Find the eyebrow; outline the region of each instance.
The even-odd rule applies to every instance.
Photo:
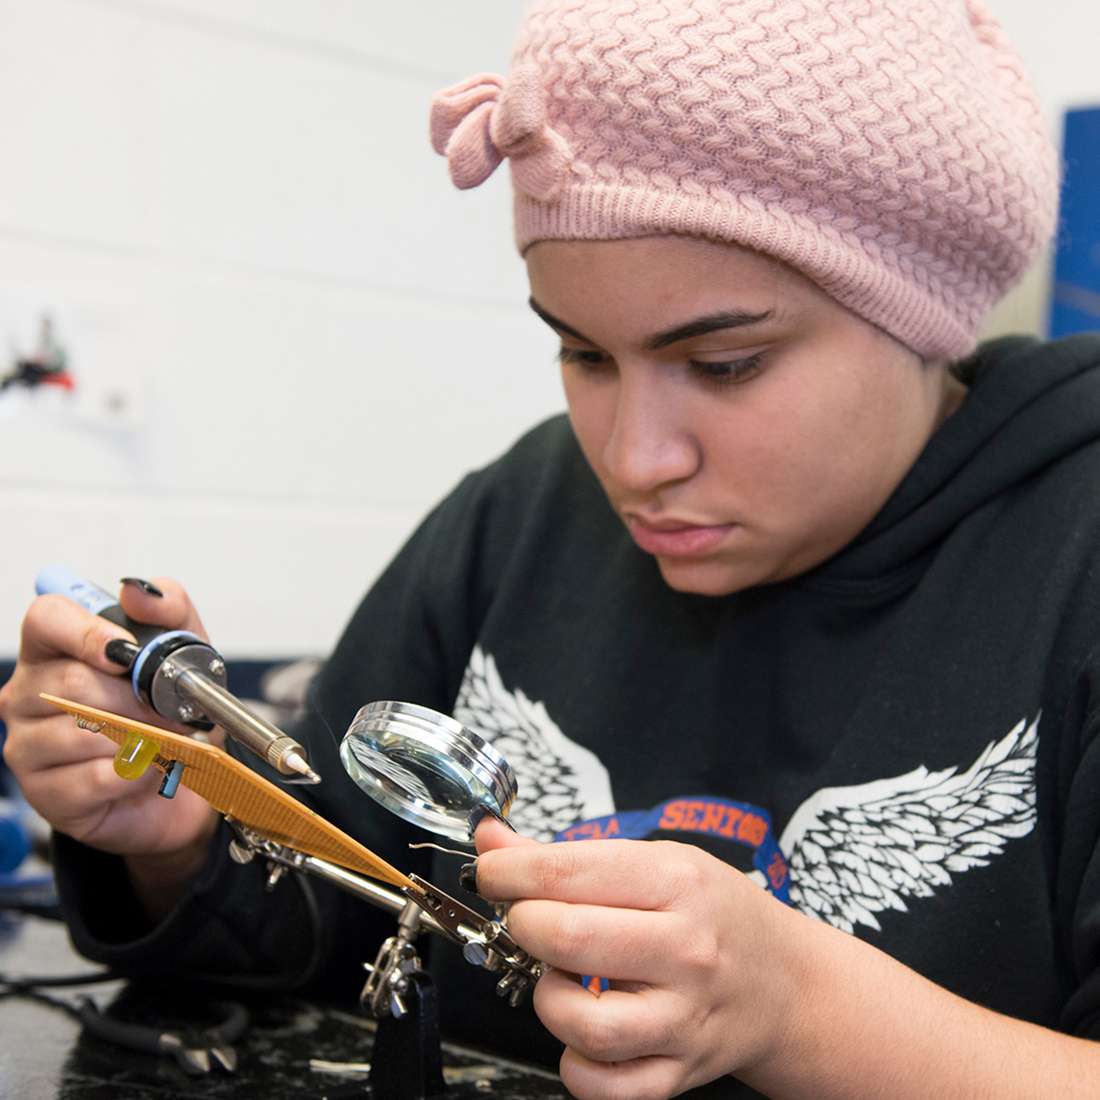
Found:
[[[772,317],[771,309],[760,313],[732,310],[705,315],[648,337],[643,346],[648,350],[659,350],[681,341],[718,331],[755,325]],[[529,297],[530,308],[547,324],[559,332],[596,346],[595,342],[545,310],[534,298]]]

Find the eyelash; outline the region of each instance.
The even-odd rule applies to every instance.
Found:
[[[708,362],[689,360],[688,364],[691,371],[707,384],[718,387],[741,385],[757,376],[762,368],[762,352],[742,359],[723,362]],[[579,366],[586,373],[596,373],[607,364],[607,358],[602,352],[562,347],[557,356],[560,363]]]

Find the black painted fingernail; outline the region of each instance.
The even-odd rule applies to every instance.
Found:
[[[478,895],[476,876],[477,865],[476,860],[465,864],[460,867],[458,875],[458,880],[461,887],[466,891],[472,894]]]
[[[116,638],[106,643],[105,654],[107,659],[129,670],[140,651],[140,647],[133,643],[121,638]]]
[[[120,583],[132,585],[138,587],[146,593],[155,597],[161,598],[165,595],[157,586],[148,581],[141,578],[133,577],[122,577]]]
[[[473,837],[477,827],[485,817],[491,817],[502,823],[512,831],[516,832],[515,827],[505,818],[486,804],[482,803],[474,807],[469,815],[468,822],[469,836]]]

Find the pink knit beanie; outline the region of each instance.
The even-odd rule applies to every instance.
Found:
[[[980,0],[543,0],[532,6],[520,30],[509,76],[480,74],[435,96],[430,133],[458,188],[476,187],[507,157],[513,174],[516,240],[521,251],[543,239],[610,239],[674,233],[736,243],[776,257],[803,272],[834,298],[926,358],[956,358],[972,350],[982,317],[1032,262],[1052,231],[1057,199],[1057,167],[1036,100],[1016,54]]]

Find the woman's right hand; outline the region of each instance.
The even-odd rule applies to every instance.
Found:
[[[78,728],[72,716],[39,697],[44,692],[183,732],[194,732],[167,722],[135,699],[126,672],[104,655],[107,643],[116,638],[134,639],[122,628],[55,594],[34,599],[23,621],[19,659],[13,675],[0,692],[0,716],[8,727],[3,753],[27,800],[53,828],[97,849],[125,856],[147,909],[162,909],[162,904],[149,904],[148,898],[176,892],[200,867],[216,825],[216,814],[203,799],[182,786],[171,800],[157,795],[161,774],[152,767],[138,780],[125,780],[114,772],[115,744],[103,735]],[[130,585],[123,585],[120,600],[124,611],[136,621],[190,631],[205,639],[205,630],[186,592],[175,581],[156,579],[164,597],[157,597]],[[209,735],[217,742],[220,730]]]

